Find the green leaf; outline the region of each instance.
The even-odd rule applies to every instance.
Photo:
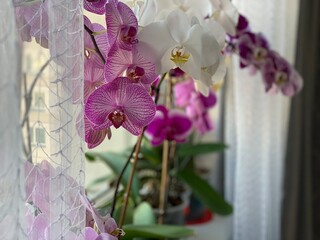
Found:
[[[121,154],[120,154],[109,152],[98,153],[90,152],[91,153],[86,153],[87,160],[94,161],[98,159],[99,159],[109,166],[116,176],[119,176],[121,172],[127,161],[128,157]],[[132,192],[134,199],[136,203],[140,201],[138,179],[135,173],[133,180],[131,192]],[[130,163],[125,172],[121,180],[121,183],[126,187],[128,183],[131,169],[131,163]]]
[[[187,157],[193,156],[210,153],[222,151],[227,147],[225,144],[221,143],[208,143],[194,144],[189,143],[185,144],[181,144],[177,150],[177,155],[182,158]]]
[[[88,188],[90,188],[98,184],[99,184],[112,181],[113,179],[114,181],[115,176],[112,174],[107,174],[109,175],[105,175],[101,177],[94,179],[89,185],[88,183]]]
[[[126,232],[125,236],[120,239],[125,240],[131,240],[134,238],[154,238],[158,239],[169,238],[179,238],[191,236],[194,234],[193,230],[181,226],[163,225],[159,225],[153,224],[155,225],[124,225],[122,229]]]
[[[133,202],[129,200],[128,205],[126,211],[124,222],[124,224],[132,224],[133,222],[134,207],[134,203]],[[113,216],[116,222],[119,222],[121,213],[122,212],[123,202],[122,200],[121,203],[122,204],[117,204],[114,214],[114,216]]]
[[[152,208],[151,205],[147,202],[143,202],[139,204],[134,211],[133,219],[133,223],[137,225],[155,224],[156,223],[156,219]]]
[[[145,144],[145,145],[141,147],[140,152],[143,156],[143,158],[149,160],[153,165],[157,165],[161,163],[162,159],[161,153],[158,152],[157,148],[154,148]]]
[[[183,170],[179,172],[178,173],[178,177],[182,180],[191,188],[194,195],[206,205],[209,209],[218,214],[224,215],[228,215],[232,213],[232,206],[224,200],[224,198],[216,191],[215,191],[213,187],[208,184],[209,183],[197,175],[192,171],[188,170]]]

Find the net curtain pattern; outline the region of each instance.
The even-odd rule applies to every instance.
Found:
[[[82,0],[47,0],[48,7],[35,12],[33,16],[22,26],[17,27],[15,19],[15,6],[20,6],[29,2],[20,0],[2,0],[0,11],[0,104],[1,108],[0,121],[0,141],[2,157],[0,171],[0,240],[29,239],[76,239],[82,239],[81,231],[85,226],[85,211],[78,196],[84,192],[84,166],[82,145],[80,136],[81,132],[83,68],[83,33]],[[47,23],[48,31],[47,37],[49,50],[45,50],[35,74],[32,78],[23,72],[21,60],[28,51],[19,40],[17,28],[25,27],[36,18],[42,23],[46,13],[48,19]],[[47,95],[41,109],[32,109],[29,93],[32,88],[43,89]],[[32,215],[42,215],[47,224],[48,228],[45,233],[34,217],[30,217],[30,210]],[[37,201],[42,198],[41,213],[33,214],[32,201]],[[24,148],[25,137],[30,140],[35,133],[32,150],[28,152]],[[22,129],[27,121],[31,128],[37,128],[44,131],[36,131],[25,134]],[[26,165],[27,161],[33,160],[33,164]],[[26,62],[32,65],[35,61],[30,60]],[[42,185],[31,183],[42,181]],[[34,117],[32,124],[28,121]],[[26,110],[30,110],[29,114],[25,114]],[[31,203],[25,204],[26,200]]]

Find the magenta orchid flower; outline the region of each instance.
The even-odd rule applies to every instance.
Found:
[[[105,63],[104,62],[105,59],[108,54],[110,48],[106,32],[106,30],[102,25],[95,23],[91,23],[91,21],[85,15],[84,17],[84,25],[92,31],[92,32],[97,33],[94,37],[100,51],[102,55],[102,57],[98,54],[96,48],[90,35],[85,29],[84,34],[84,40],[85,60],[85,64],[90,61],[94,62],[97,68],[98,67],[103,68]]]
[[[136,17],[133,11],[126,4],[114,0],[110,0],[106,5],[106,22],[108,31],[107,32],[110,45],[111,46],[115,45],[123,49],[127,50],[131,50],[136,43],[137,43],[136,36],[138,32],[138,22]]]
[[[113,48],[109,53],[106,65],[105,66],[105,78],[107,82],[111,82],[113,80],[117,77],[123,75],[123,73],[134,83],[140,83],[144,85],[149,88],[151,83],[159,76],[155,72],[155,65],[141,56],[135,48],[131,51],[124,50],[120,48],[117,49]]]
[[[78,118],[76,125],[77,130],[81,138],[87,143],[87,147],[90,149],[94,148],[101,144],[107,136],[109,140],[110,138],[111,140],[112,132],[111,134],[111,129],[109,128],[98,130],[95,129],[95,125],[89,121],[89,119],[81,113]],[[83,121],[82,123],[81,116],[83,116]],[[84,125],[84,130],[83,128]]]
[[[171,141],[184,142],[191,132],[192,127],[192,123],[190,119],[182,112],[175,110],[168,111],[164,106],[160,105],[161,106],[157,106],[157,110],[156,115],[153,121],[149,125],[146,130],[146,136],[150,139],[153,146],[157,146],[163,143],[164,139]]]
[[[84,0],[83,5],[84,3],[84,8],[88,11],[93,13],[101,15],[105,13],[105,7],[107,0]]]
[[[114,219],[108,214],[105,216],[101,216],[97,211],[91,204],[87,198],[86,196],[83,196],[81,200],[82,200],[83,204],[86,208],[86,213],[87,227],[92,228],[95,226],[98,228],[99,232],[104,233],[107,235],[105,236],[109,235],[110,239],[114,239],[113,235],[114,236],[118,236],[118,234],[123,234],[123,231],[117,227],[117,225]],[[89,233],[93,236],[93,232],[90,229]]]
[[[284,95],[288,96],[292,96],[301,90],[303,85],[303,81],[300,75],[285,59],[280,56],[276,52],[272,51],[269,55],[269,57],[265,65],[263,66],[262,71],[263,79],[266,87],[266,91],[269,92],[276,91],[280,90]]]
[[[264,36],[260,33],[259,34],[255,34],[251,32],[246,32],[239,37],[237,45],[240,57],[240,68],[244,68],[251,65],[255,66],[256,68],[260,68],[265,62],[268,56],[269,50],[269,45],[267,41]]]
[[[107,233],[103,233],[99,234],[92,228],[89,227],[85,228],[85,233],[84,240],[115,240],[118,238],[114,236]]]
[[[41,1],[33,4],[16,7],[15,11],[16,15],[17,26],[20,32],[21,40],[30,42],[33,36],[37,40],[35,41],[45,48],[48,48],[48,28],[49,24],[48,17],[48,1]]]
[[[123,127],[134,135],[140,135],[144,126],[148,125],[153,120],[155,113],[155,105],[149,93],[141,86],[133,83],[129,78],[123,77],[119,77],[112,82],[104,85],[94,91],[89,97],[85,105],[85,113],[88,118],[95,126],[96,130],[99,130],[111,127],[112,125],[116,128]]]

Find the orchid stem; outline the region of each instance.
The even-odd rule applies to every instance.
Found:
[[[97,53],[103,61],[104,63],[106,62],[104,57],[103,56],[99,48],[94,36],[94,33],[89,27],[84,24],[84,28],[89,34],[91,38],[97,52]]]
[[[138,139],[135,149],[134,161],[133,159],[131,170],[128,184],[126,189],[124,202],[123,205],[120,217],[119,224],[119,228],[121,229],[123,225],[125,219],[126,211],[130,195],[131,187],[132,187],[133,179],[137,163],[138,157],[140,150],[141,145],[145,129],[145,127]]]
[[[158,220],[159,225],[164,223],[164,219],[166,204],[167,196],[168,176],[168,172],[169,152],[169,146],[170,142],[167,140],[165,140],[163,145],[162,160],[161,182],[160,189],[160,193],[159,206],[160,214]],[[169,78],[168,81],[167,89],[166,94],[166,106],[169,111],[171,107],[171,101],[172,85],[171,78]]]
[[[121,181],[122,178],[130,162],[130,160],[131,160],[136,147],[136,145],[135,145],[132,150],[126,162],[126,163],[121,171],[121,172],[117,180],[116,186],[115,189],[113,201],[111,210],[110,214],[112,218],[114,212],[117,199],[117,196],[118,194]]]

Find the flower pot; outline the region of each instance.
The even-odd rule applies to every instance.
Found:
[[[185,221],[184,208],[185,210],[186,204],[187,203],[183,202],[181,204],[167,208],[164,215],[164,224],[171,225],[184,225]],[[160,210],[158,209],[154,209],[154,212],[157,218],[160,216]]]

